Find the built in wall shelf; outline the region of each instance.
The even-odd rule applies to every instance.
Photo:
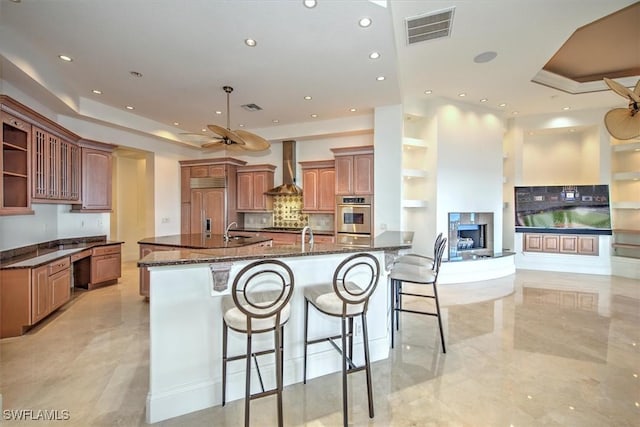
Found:
[[[611,207],[615,209],[640,209],[640,201],[622,201],[620,202],[613,202],[611,203]]]
[[[616,144],[612,144],[612,147],[613,151],[617,152],[634,151],[640,151],[640,141],[638,142],[624,143]]]
[[[418,169],[402,169],[402,173],[403,177],[410,178],[426,178],[427,176],[427,172],[426,170]]]
[[[423,149],[427,149],[428,147],[428,143],[422,139],[406,137],[403,137],[403,145],[404,145],[406,149],[418,148]]]
[[[640,259],[640,229],[630,229],[619,228],[613,229],[614,235],[614,240],[612,244],[613,251],[615,256],[627,258]]]
[[[402,207],[405,208],[426,208],[427,206],[427,201],[425,200],[406,199],[402,201]]]
[[[640,180],[640,171],[634,172],[636,171],[632,172],[622,172],[614,173],[613,176],[614,180],[619,181],[635,181]]]

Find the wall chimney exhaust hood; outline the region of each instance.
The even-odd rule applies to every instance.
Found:
[[[266,192],[267,195],[302,195],[302,189],[295,184],[296,156],[295,147],[296,149],[296,142],[292,140],[287,140],[282,142],[283,148],[283,183],[280,185]]]

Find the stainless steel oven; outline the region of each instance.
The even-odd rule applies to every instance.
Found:
[[[336,205],[337,226],[336,233],[343,233],[371,235],[372,229],[372,224],[371,220],[372,214],[372,196],[337,196]]]

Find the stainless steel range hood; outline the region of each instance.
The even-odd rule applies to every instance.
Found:
[[[296,147],[296,142],[292,140],[287,140],[282,142],[283,148],[283,183],[280,185],[264,193],[268,195],[302,195],[302,190],[295,182],[296,160],[296,155],[295,151]]]

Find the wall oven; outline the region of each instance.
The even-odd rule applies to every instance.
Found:
[[[364,235],[370,236],[372,232],[372,196],[337,196],[336,205],[336,216],[337,226],[336,230],[339,238],[341,233],[349,234]]]

